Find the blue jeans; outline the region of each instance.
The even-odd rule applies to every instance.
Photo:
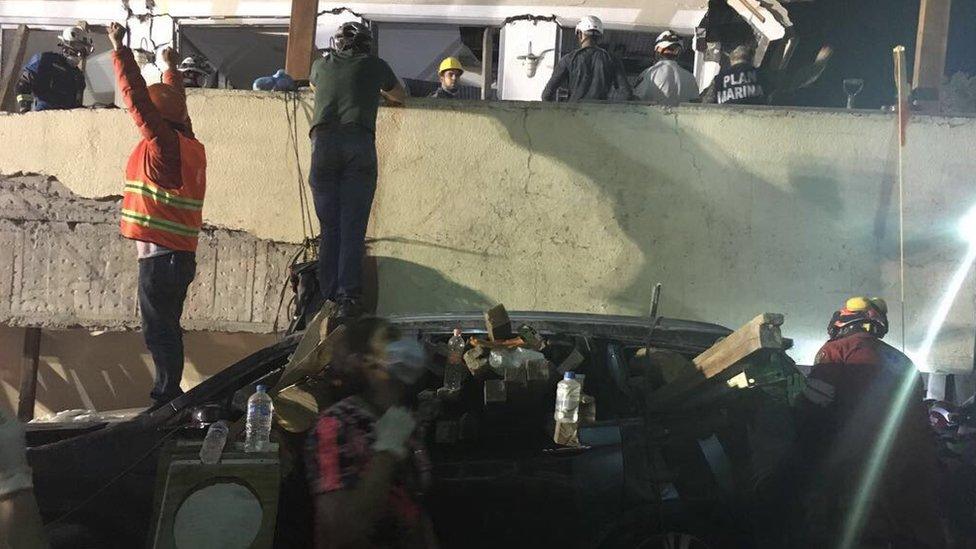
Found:
[[[139,278],[138,295],[145,343],[153,358],[156,372],[155,383],[150,396],[157,404],[166,403],[182,394],[180,383],[184,366],[184,351],[180,321],[188,287],[195,275],[196,265],[194,253],[181,251],[139,260]]]
[[[352,125],[315,127],[312,134],[312,156],[309,180],[315,208],[321,227],[318,276],[323,297],[335,301],[346,299],[358,300],[362,293],[362,268],[365,251],[365,236],[377,180],[377,160],[373,133],[359,126]]]

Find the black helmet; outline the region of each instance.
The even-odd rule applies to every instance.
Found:
[[[372,40],[372,34],[368,26],[360,22],[347,22],[340,25],[332,40],[334,48],[338,50],[356,49],[363,50],[369,50]]]

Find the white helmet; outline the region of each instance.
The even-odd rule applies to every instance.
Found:
[[[199,56],[188,56],[179,64],[178,69],[181,73],[199,74],[204,76],[208,76],[214,72],[212,65],[205,59]]]
[[[585,35],[590,34],[597,34],[602,35],[604,32],[604,26],[602,21],[596,16],[584,16],[576,26],[576,31]]]
[[[86,56],[92,53],[93,49],[93,41],[88,31],[79,26],[75,26],[64,29],[58,39],[61,47],[71,53],[81,56]]]
[[[676,45],[683,48],[683,39],[671,30],[667,30],[658,35],[655,41],[655,51],[659,52]]]

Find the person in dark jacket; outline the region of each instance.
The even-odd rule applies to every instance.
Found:
[[[767,94],[771,91],[765,74],[753,64],[754,49],[747,45],[740,45],[731,52],[729,59],[730,65],[719,72],[715,77],[710,87],[704,91],[702,101],[706,103],[759,105],[767,103]]]
[[[206,188],[206,155],[204,147],[195,137],[187,110],[182,74],[176,70],[179,59],[176,50],[168,48],[161,53],[167,68],[162,74],[162,83],[147,86],[131,50],[121,43],[126,29],[117,23],[111,23],[109,37],[113,47],[112,57],[119,90],[126,106],[141,135],[141,139],[132,152],[126,167],[120,226],[121,235],[135,241],[139,265],[138,295],[144,338],[156,368],[155,384],[150,395],[157,407],[183,394],[180,385],[184,364],[184,351],[180,321],[189,285],[195,276],[198,235],[202,227],[202,213]]]
[[[322,297],[338,303],[337,317],[348,319],[362,314],[362,265],[365,252],[365,235],[377,182],[377,160],[375,144],[376,118],[381,96],[392,104],[404,104],[406,93],[387,62],[371,53],[372,35],[368,26],[358,22],[349,22],[340,26],[326,55],[312,63],[310,82],[315,94],[314,114],[311,123],[312,156],[309,180],[315,208],[321,227],[318,274]]]
[[[714,78],[711,85],[702,92],[702,103],[758,105],[776,103],[783,95],[792,93],[813,83],[820,77],[833,53],[832,46],[824,45],[819,51],[813,63],[791,70],[783,70],[770,72],[763,68],[754,66],[755,49],[747,44],[736,47],[729,56],[729,66],[721,70]]]
[[[440,87],[431,94],[431,97],[445,99],[458,99],[458,88],[459,80],[464,71],[460,62],[456,57],[447,57],[440,63],[439,70]]]
[[[576,27],[576,34],[580,48],[562,57],[557,64],[551,77],[542,94],[542,101],[556,101],[558,88],[566,88],[569,92],[569,101],[604,100],[611,98],[611,92],[616,91],[614,95],[624,100],[630,99],[633,95],[631,86],[627,78],[621,62],[609,52],[598,45],[603,35],[603,25],[601,20],[594,16],[585,16]]]
[[[937,512],[937,469],[935,440],[929,426],[920,376],[908,356],[880,340],[888,330],[887,305],[879,298],[853,297],[834,315],[828,327],[829,341],[820,349],[803,391],[794,404],[798,446],[796,453],[802,484],[797,491],[801,500],[796,547],[863,547],[940,548],[946,545]]]
[[[75,26],[64,30],[58,39],[61,52],[46,52],[34,55],[25,66],[16,85],[17,100],[19,112],[78,108],[82,106],[82,97],[85,87],[84,73],[79,67],[84,59],[92,52],[93,42],[87,31],[81,27]]]

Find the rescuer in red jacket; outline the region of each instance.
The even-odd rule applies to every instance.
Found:
[[[807,547],[893,547],[932,548],[945,546],[936,500],[937,467],[935,441],[928,424],[921,379],[909,357],[880,340],[888,331],[887,306],[882,299],[858,297],[849,299],[843,308],[835,312],[828,327],[829,340],[819,351],[805,388],[795,404],[800,459],[804,465],[805,486],[800,491],[804,514],[798,524],[803,531],[798,544]]]
[[[114,50],[112,55],[119,88],[124,102],[142,137],[129,158],[125,172],[125,184],[120,226],[121,235],[135,241],[139,260],[139,300],[144,338],[155,364],[156,380],[150,396],[158,407],[183,393],[180,384],[184,363],[184,355],[180,319],[189,284],[194,278],[196,266],[195,257],[206,188],[206,157],[204,146],[195,138],[187,111],[182,75],[176,69],[179,59],[176,50],[166,49],[161,56],[168,67],[162,76],[162,83],[147,86],[131,50],[122,44],[126,29],[114,22],[107,31]]]

